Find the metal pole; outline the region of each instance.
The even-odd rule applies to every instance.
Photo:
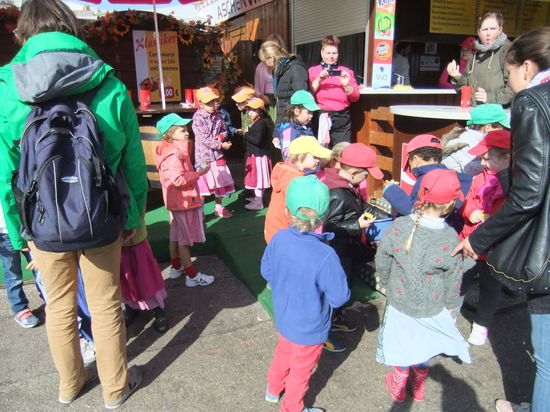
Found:
[[[157,16],[156,7],[156,0],[153,0],[154,25],[155,27],[155,37],[157,52],[158,66],[160,86],[161,105],[163,110],[166,110],[165,92],[163,76],[162,62],[161,57],[161,53],[159,35]]]

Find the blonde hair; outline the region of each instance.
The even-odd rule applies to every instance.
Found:
[[[333,146],[329,161],[330,161],[333,166],[337,162],[339,163],[344,150],[347,147],[352,143],[344,141],[343,141],[338,143]]]
[[[299,162],[303,162],[306,158],[308,153],[292,154],[289,153],[287,156],[286,160],[290,162],[291,163],[295,164]]]
[[[311,232],[321,226],[323,222],[318,216],[317,212],[313,209],[305,207],[299,207],[298,212],[309,220],[304,220],[293,214],[289,210],[288,214],[290,218],[290,225],[298,230],[302,233],[307,232]]]
[[[441,216],[447,213],[453,209],[455,204],[455,200],[449,203],[441,204],[436,204],[431,202],[425,201],[421,205],[414,209],[415,214],[416,212],[416,217],[411,233],[407,239],[405,243],[405,252],[410,253],[412,245],[413,238],[417,228],[419,225],[423,215],[430,209],[437,211]]]
[[[261,61],[265,61],[270,58],[274,58],[275,62],[278,62],[282,57],[289,56],[288,52],[283,46],[278,43],[274,41],[265,41],[261,46],[258,55]]]
[[[187,131],[188,131],[187,126],[179,126],[173,125],[175,126],[171,126],[162,136],[161,139],[164,141],[168,142],[172,142],[173,141],[173,137],[175,133],[177,127],[182,127]]]

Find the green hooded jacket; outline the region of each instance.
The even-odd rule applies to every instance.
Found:
[[[130,194],[130,201],[127,219],[126,230],[140,227],[140,216],[145,208],[147,189],[146,168],[137,118],[135,111],[124,84],[114,76],[114,69],[102,61],[86,43],[71,35],[58,32],[46,32],[30,37],[10,63],[0,68],[0,95],[2,99],[0,107],[0,199],[10,239],[15,249],[25,248],[25,242],[20,235],[20,221],[11,187],[12,172],[19,167],[19,148],[17,143],[21,137],[31,105],[63,96],[75,95],[99,87],[89,106],[97,118],[99,127],[104,135],[104,147],[107,164],[114,173],[119,166],[125,174]]]

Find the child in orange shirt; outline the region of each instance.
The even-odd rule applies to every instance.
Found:
[[[322,147],[314,136],[301,136],[292,141],[288,149],[289,153],[288,159],[284,162],[277,163],[273,170],[271,177],[271,183],[273,190],[270,203],[266,214],[264,235],[267,244],[277,231],[289,227],[290,221],[285,211],[285,202],[286,190],[289,184],[294,178],[305,174],[316,173],[319,167],[319,159],[327,159],[331,156],[331,151]]]

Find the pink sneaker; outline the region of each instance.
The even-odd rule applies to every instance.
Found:
[[[229,210],[224,207],[220,205],[216,205],[215,208],[214,214],[219,217],[225,218],[229,218],[233,217],[233,215]]]

